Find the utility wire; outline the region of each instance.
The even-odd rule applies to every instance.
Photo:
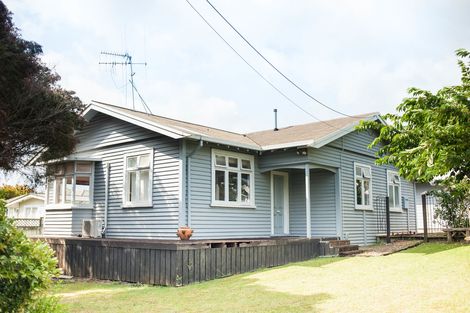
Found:
[[[338,114],[348,117],[355,117],[337,110],[325,104],[314,97],[302,88],[288,77],[275,66],[262,54],[232,25],[216,8],[209,0],[205,0],[219,16],[239,35],[251,48],[279,74],[300,91],[308,97],[319,104],[328,109]]]
[[[320,119],[306,110],[295,102],[283,92],[264,76],[253,66],[222,36],[204,17],[191,3],[189,0],[185,0],[188,4],[200,17],[218,36],[225,44],[229,46],[232,51],[239,57],[259,76],[267,83],[287,100],[292,104],[302,111],[316,120],[334,128],[332,125]]]

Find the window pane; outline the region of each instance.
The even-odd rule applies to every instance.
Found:
[[[366,167],[364,167],[362,168],[363,172],[363,177],[367,178],[371,178],[371,172],[370,168]]]
[[[128,172],[128,190],[127,201],[129,202],[136,201],[136,172]]]
[[[237,201],[238,197],[238,173],[234,172],[229,172],[229,201]]]
[[[65,164],[65,174],[73,174],[74,170],[74,163],[72,162],[70,162]]]
[[[56,203],[62,203],[63,197],[63,180],[62,178],[58,178],[56,181]]]
[[[77,162],[76,165],[76,172],[83,173],[91,173],[92,165],[92,163],[90,162]]]
[[[143,155],[139,157],[139,167],[142,168],[148,168],[150,164],[150,159],[149,155]]]
[[[76,176],[75,195],[75,203],[80,204],[89,204],[90,202],[90,176]]]
[[[251,162],[248,160],[242,160],[242,168],[245,169],[251,169]]]
[[[244,202],[249,202],[250,200],[250,174],[243,174],[245,173],[241,174],[241,201]]]
[[[127,168],[136,168],[137,166],[137,158],[136,156],[134,157],[128,157],[127,160]]]
[[[223,171],[217,171],[219,170],[215,171],[215,200],[221,201],[225,201],[225,172]]]
[[[361,205],[363,204],[362,199],[362,180],[358,180],[357,178],[356,183],[356,204]]]
[[[139,201],[148,201],[149,199],[149,171],[147,170],[143,170],[139,172],[140,174],[139,189]]]
[[[355,175],[359,177],[362,177],[362,173],[361,168],[360,166],[356,166],[355,169]]]
[[[238,160],[237,158],[229,157],[228,160],[229,167],[238,168]]]
[[[65,203],[71,203],[72,201],[73,179],[72,175],[67,177],[65,177],[66,184],[65,187]]]
[[[371,204],[370,197],[371,199],[370,188],[370,182],[369,180],[365,180],[363,181],[364,187],[364,205],[369,205]]]
[[[226,166],[226,160],[225,156],[222,156],[216,155],[216,165],[222,166]]]
[[[394,189],[395,206],[396,207],[401,207],[400,200],[401,200],[399,196],[399,186],[395,186]]]

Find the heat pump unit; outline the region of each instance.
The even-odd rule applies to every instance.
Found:
[[[82,237],[93,238],[100,238],[101,236],[102,226],[102,222],[100,221],[88,219],[84,219],[83,221],[82,219]]]

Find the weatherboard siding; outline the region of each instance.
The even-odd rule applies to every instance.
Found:
[[[190,226],[194,229],[193,239],[241,238],[258,237],[265,237],[270,236],[271,230],[270,173],[263,173],[259,172],[258,157],[255,155],[255,167],[254,171],[255,179],[255,208],[251,208],[215,207],[211,206],[212,189],[211,168],[211,148],[220,149],[224,147],[206,145],[193,154],[191,158],[190,178],[191,182],[190,188],[189,211]],[[246,150],[236,150],[233,152],[242,153],[247,153]],[[188,151],[192,151],[193,148],[189,146]]]
[[[324,170],[311,170],[310,177],[310,192],[311,218],[312,236],[317,237],[328,237],[337,236],[336,221],[336,202],[335,173]],[[295,170],[290,172],[289,176],[290,186],[290,196],[289,200],[290,212],[290,229],[291,235],[302,236],[306,236],[306,219],[305,196],[305,171]]]
[[[92,216],[92,209],[54,209],[50,210],[46,210],[44,224],[44,236],[56,236],[63,237],[76,236],[81,234],[81,228],[82,226],[81,221],[84,219],[90,219]]]
[[[82,156],[85,152],[87,156],[102,160],[95,162],[94,173],[94,190],[93,195],[94,209],[86,218],[93,218],[104,221],[106,180],[106,165],[110,164],[108,207],[108,223],[105,235],[110,238],[139,238],[176,239],[176,231],[178,224],[181,188],[180,179],[181,163],[179,141],[154,133],[120,120],[101,114],[97,114],[79,135],[80,142],[75,153]],[[145,153],[152,152],[153,160],[152,205],[148,207],[123,208],[124,168],[124,159],[126,154]],[[46,218],[46,232],[59,236],[59,232],[53,229],[49,230],[52,223],[69,230],[69,224],[74,225],[74,231],[66,234],[80,234],[83,216],[64,212],[60,214],[49,214]]]

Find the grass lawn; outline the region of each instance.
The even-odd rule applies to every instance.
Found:
[[[71,312],[263,312],[470,312],[470,246],[431,243],[388,256],[365,258],[323,258],[255,272],[177,288],[171,287],[160,287],[113,283],[91,282],[81,282],[57,284],[53,291]]]

